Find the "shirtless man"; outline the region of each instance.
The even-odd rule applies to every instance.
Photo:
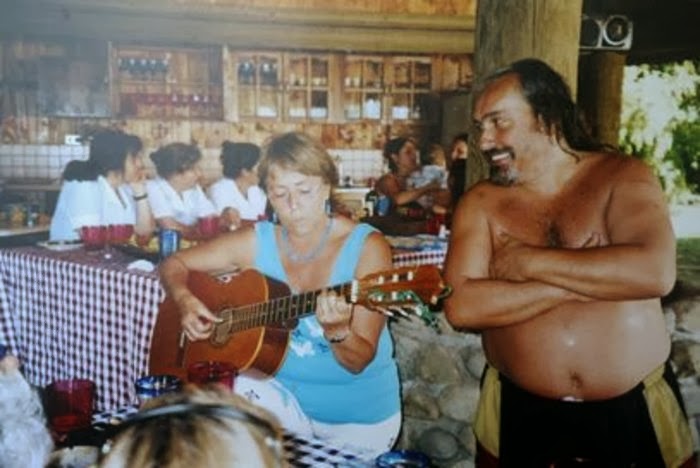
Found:
[[[456,209],[445,270],[446,279],[455,289],[445,305],[446,318],[456,328],[481,332],[487,362],[474,429],[478,441],[477,466],[560,466],[580,462],[595,466],[693,466],[692,438],[675,377],[668,363],[670,347],[659,298],[669,292],[675,280],[675,242],[663,193],[655,176],[639,159],[606,152],[586,134],[564,80],[544,62],[526,58],[489,77],[475,103],[474,116],[480,149],[491,165],[491,180],[479,183],[462,198]]]

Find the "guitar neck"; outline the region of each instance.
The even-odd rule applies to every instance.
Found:
[[[331,290],[344,297],[350,302],[352,301],[351,292],[353,283],[351,282],[319,290],[284,296],[274,298],[268,301],[222,310],[219,316],[223,321],[219,326],[224,326],[232,332],[236,332],[258,327],[262,327],[272,324],[282,323],[313,314],[316,308],[318,296],[322,293]]]

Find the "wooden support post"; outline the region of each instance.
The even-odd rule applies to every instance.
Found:
[[[616,147],[619,143],[620,120],[622,101],[622,87],[626,54],[616,51],[597,51],[581,56],[578,93],[578,103],[584,113],[593,135],[597,140]]]

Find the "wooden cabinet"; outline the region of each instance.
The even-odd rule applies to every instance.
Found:
[[[377,55],[231,51],[230,62],[234,70],[231,96],[233,108],[231,119],[272,119],[276,121],[329,121],[348,122],[364,120],[390,121],[417,121],[433,123],[439,113],[435,111],[437,85],[440,81],[435,79],[436,69],[431,56],[399,56]]]
[[[233,84],[234,108],[233,116],[238,119],[267,118],[284,121],[307,120],[327,121],[330,117],[331,102],[331,59],[330,54],[250,52],[235,51],[231,60],[236,71]]]
[[[473,79],[473,71],[472,56],[467,54],[449,54],[443,55],[436,58],[437,63],[439,70],[440,83],[439,87],[441,91],[468,91],[471,87]]]
[[[237,82],[234,86],[234,104],[238,118],[269,118],[280,119],[282,115],[282,80],[281,76],[283,64],[281,53],[250,53],[237,53],[234,61],[236,73],[233,79]]]
[[[329,55],[323,54],[286,54],[285,59],[284,98],[285,119],[289,120],[301,118],[313,120],[327,120],[330,116],[330,102],[331,60]]]
[[[386,122],[412,122],[434,124],[440,116],[438,91],[449,89],[463,89],[471,79],[471,63],[467,56],[408,56],[259,51],[247,51],[214,47],[192,48],[174,48],[120,45],[110,48],[110,71],[112,78],[112,101],[115,115],[121,117],[201,119],[223,119],[235,121],[264,119],[279,122],[349,122],[367,120]]]
[[[349,121],[367,119],[382,119],[384,115],[385,75],[385,58],[380,56],[360,56],[346,55],[343,60],[342,75],[342,93],[343,119]]]
[[[143,118],[203,119],[221,119],[223,114],[221,49],[216,47],[196,48],[175,48],[122,45],[112,45],[110,52],[110,72],[112,79],[112,101],[115,115],[120,117]]]
[[[37,41],[7,41],[0,44],[0,112],[6,116],[29,117],[39,115],[63,117],[105,117],[110,115],[107,73],[107,42],[96,41],[89,43],[56,40],[51,42]]]
[[[341,80],[343,92],[343,118],[348,121],[366,119],[388,121],[432,121],[434,117],[431,105],[435,100],[432,93],[434,86],[432,58],[428,56],[405,57],[397,56],[359,56],[351,54],[344,56]]]
[[[433,117],[432,113],[431,100],[433,88],[432,67],[432,59],[428,57],[392,57],[388,75],[389,88],[389,105],[387,118],[392,121],[417,120],[430,121]]]

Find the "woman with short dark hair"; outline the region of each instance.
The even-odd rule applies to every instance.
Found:
[[[237,143],[226,141],[222,145],[220,158],[223,168],[223,178],[213,184],[209,189],[208,193],[221,216],[231,221],[232,225],[238,226],[241,220],[255,221],[265,216],[267,197],[259,185],[259,181],[257,168],[260,157],[260,149],[257,145],[250,143]]]
[[[180,143],[171,143],[150,154],[150,158],[155,165],[158,178],[147,182],[147,190],[154,216],[159,228],[180,230],[186,237],[194,237],[198,236],[197,223],[199,218],[216,215],[217,211],[213,204],[204,193],[199,183],[202,173],[200,166],[201,152],[195,145]]]
[[[118,130],[106,129],[97,132],[90,137],[89,159],[85,161],[77,160],[71,161],[64,170],[63,176],[64,182],[53,214],[50,231],[50,240],[79,240],[79,229],[84,226],[119,224],[134,225],[135,233],[142,235],[150,235],[155,228],[145,188],[144,164],[140,154],[142,146],[140,138]]]

